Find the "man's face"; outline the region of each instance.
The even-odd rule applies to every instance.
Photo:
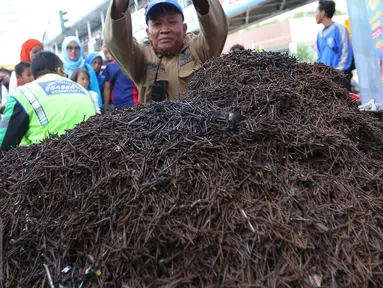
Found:
[[[66,49],[67,49],[67,53],[70,60],[76,61],[79,57],[80,52],[80,48],[77,44],[77,43],[73,41],[69,43]]]
[[[19,79],[20,85],[24,85],[33,81],[33,78],[32,71],[31,67],[26,67],[28,68],[24,68],[22,75],[17,75],[17,76],[18,81]]]
[[[98,57],[96,59],[95,58],[91,64],[95,72],[98,73],[101,71],[102,64],[102,60]]]
[[[317,24],[321,24],[323,20],[323,19],[325,16],[325,12],[324,10],[322,11],[318,9],[317,8],[315,15],[315,17]]]
[[[174,11],[167,12],[162,10],[156,15],[151,17],[148,22],[148,26],[149,26],[146,30],[148,37],[150,40],[155,51],[156,51],[166,56],[169,55],[175,55],[181,50],[183,43],[184,38],[186,34],[187,29],[187,25],[183,23],[182,15]]]

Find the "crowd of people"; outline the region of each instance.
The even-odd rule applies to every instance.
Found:
[[[104,53],[98,52],[89,53],[85,58],[80,40],[73,36],[65,37],[62,46],[62,60],[55,54],[44,50],[43,44],[35,39],[29,39],[21,46],[20,61],[12,73],[5,69],[0,69],[0,114],[2,118],[0,122],[0,150],[6,150],[19,145],[27,146],[39,142],[52,134],[61,134],[104,109],[132,107],[139,102],[144,104],[157,101],[182,99],[187,91],[188,83],[195,69],[209,59],[221,55],[228,33],[228,20],[219,0],[206,0],[192,1],[197,13],[201,32],[197,35],[187,32],[182,8],[176,0],[159,0],[151,2],[146,9],[146,20],[148,41],[139,44],[132,35],[132,21],[128,0],[112,0],[107,13],[104,34]],[[316,16],[317,23],[324,24],[324,29],[317,37],[318,60],[343,72],[348,76],[345,85],[348,88],[353,61],[353,57],[350,38],[345,27],[331,20],[335,12],[335,2],[326,0],[320,0]],[[242,45],[234,45],[231,50],[236,51],[245,50]]]

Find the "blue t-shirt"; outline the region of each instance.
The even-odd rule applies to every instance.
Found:
[[[350,40],[348,32],[346,27],[342,25],[337,23],[333,23],[333,24],[325,28],[317,35],[318,62],[322,62],[326,65],[342,71],[344,72],[349,70],[351,66],[353,58],[353,54]]]
[[[105,74],[105,81],[111,82],[112,96],[111,103],[115,105],[117,108],[130,107],[136,105],[138,102],[138,91],[136,86],[132,80],[123,72],[117,77],[114,83],[112,83],[116,75],[121,69],[118,63],[113,61],[106,65],[105,71],[104,76]]]

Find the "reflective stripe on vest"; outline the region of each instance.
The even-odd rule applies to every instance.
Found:
[[[34,94],[27,88],[23,86],[19,87],[19,88],[21,92],[31,105],[35,112],[40,122],[41,126],[44,126],[48,124],[48,119],[45,112],[43,108]]]

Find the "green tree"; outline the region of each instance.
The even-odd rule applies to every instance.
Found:
[[[263,51],[263,48],[259,45],[258,44],[255,48],[255,50],[259,52]]]
[[[257,27],[262,27],[270,25],[277,23],[279,23],[279,20],[275,19],[274,20],[267,22],[261,23],[254,26]]]
[[[298,12],[291,17],[293,18],[297,19],[295,18],[313,17],[315,15],[316,11],[300,11],[302,12]]]
[[[347,15],[347,12],[338,10],[336,10],[334,15]]]
[[[306,16],[306,12],[300,12],[296,13],[293,17],[294,18],[302,18]]]
[[[313,45],[302,43],[298,43],[297,45],[297,49],[295,55],[299,62],[314,62],[316,57],[315,58],[315,53]]]

